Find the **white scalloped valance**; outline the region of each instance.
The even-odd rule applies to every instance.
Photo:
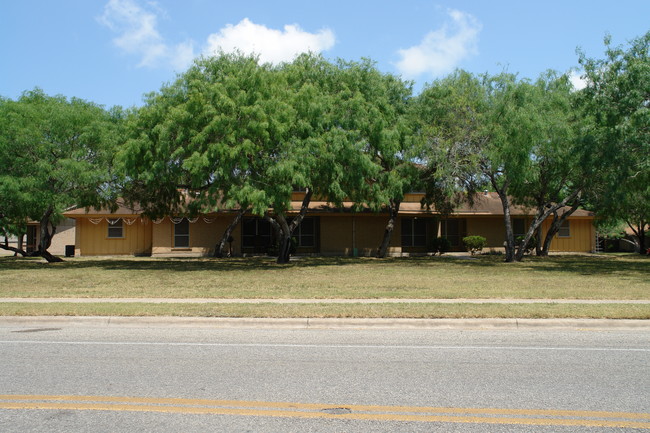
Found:
[[[139,219],[141,224],[148,224],[148,219],[140,217],[130,218],[120,217],[116,218],[101,217],[97,218],[87,218],[92,224],[97,225],[105,220],[109,222],[112,226],[121,220],[122,221],[129,226],[134,224]],[[155,224],[160,224],[167,218],[174,224],[179,224],[185,219],[187,219],[189,223],[197,223],[201,218],[205,223],[210,224],[214,222],[215,218],[198,217],[192,218],[182,217],[164,217],[157,219],[151,221]]]

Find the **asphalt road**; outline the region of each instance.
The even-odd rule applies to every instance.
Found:
[[[650,334],[647,329],[601,331],[542,329],[508,330],[264,329],[213,329],[205,327],[69,326],[46,327],[28,324],[0,325],[0,432],[131,432],[135,431],[234,432],[554,432],[650,431]]]

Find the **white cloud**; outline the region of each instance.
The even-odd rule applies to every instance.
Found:
[[[285,25],[283,31],[269,28],[262,25],[256,24],[246,18],[235,25],[229,24],[217,33],[209,35],[204,53],[208,55],[214,55],[220,51],[227,52],[239,51],[246,54],[256,54],[260,56],[260,61],[264,63],[269,62],[275,64],[286,61],[290,61],[300,53],[311,52],[318,53],[332,48],[335,43],[334,33],[328,29],[323,29],[316,33],[311,33],[304,31],[297,25]]]
[[[481,23],[472,15],[456,10],[449,10],[448,13],[452,21],[445,23],[442,28],[431,32],[426,35],[420,44],[406,49],[398,50],[401,59],[396,65],[397,69],[406,77],[413,78],[426,74],[436,77],[453,71],[459,64],[463,60],[478,53],[477,45],[478,41],[478,36],[482,28]]]
[[[184,69],[190,64],[194,56],[193,45],[191,41],[175,45],[168,45],[157,29],[157,23],[159,10],[151,10],[157,8],[156,3],[149,3],[150,9],[146,9],[137,4],[134,0],[110,0],[105,6],[103,15],[97,20],[119,35],[112,40],[114,44],[126,53],[141,56],[141,60],[137,67],[157,67],[164,64],[168,64],[177,69]]]
[[[586,79],[582,78],[581,73],[575,71],[571,71],[569,74],[569,80],[573,86],[573,87],[576,91],[584,89],[587,85],[588,84]]]

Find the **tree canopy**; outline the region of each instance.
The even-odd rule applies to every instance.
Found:
[[[650,219],[650,32],[624,47],[612,47],[608,38],[603,60],[579,55],[587,88],[575,91],[567,76],[548,71],[536,80],[521,79],[514,74],[478,75],[459,70],[426,86],[420,95],[413,97],[411,84],[393,75],[380,72],[372,61],[331,61],[311,53],[276,66],[260,63],[257,57],[235,53],[197,59],[188,70],[146,97],[144,106],[126,112],[118,108],[108,110],[81,99],[47,95],[37,88],[14,100],[0,99],[0,235],[23,235],[29,220],[40,222],[40,243],[37,254],[56,260],[47,250],[64,210],[72,206],[110,206],[119,192],[129,203],[136,203],[153,219],[167,215],[188,216],[222,210],[237,211],[216,249],[217,254],[245,212],[267,219],[277,234],[280,263],[289,261],[290,239],[304,217],[313,197],[337,207],[350,200],[354,207],[387,212],[389,217],[377,255],[385,257],[404,194],[414,190],[425,190],[424,206],[431,206],[442,215],[449,214],[463,199],[472,203],[476,191],[489,188],[499,194],[504,214],[506,261],[520,260],[536,236],[538,255],[544,255],[561,224],[580,205],[589,204],[605,224],[625,220],[643,244]],[[510,209],[515,205],[531,209],[534,215],[523,238],[515,240]],[[296,190],[305,192],[300,210],[291,209]],[[552,223],[542,240],[541,223],[551,217]]]
[[[36,254],[41,255],[49,261],[59,260],[47,251],[64,210],[73,206],[98,206],[109,201],[112,195],[110,189],[113,184],[112,158],[114,150],[120,139],[120,113],[117,109],[110,113],[95,104],[74,98],[69,100],[62,96],[47,96],[40,88],[25,93],[17,100],[0,100],[0,164],[3,168],[0,178],[0,222],[5,233],[23,235],[28,220],[38,221],[40,225],[40,243]]]
[[[644,35],[631,41],[628,47],[612,47],[610,37],[605,38],[605,59],[590,59],[581,53],[580,62],[584,69],[587,86],[581,93],[581,103],[584,110],[584,117],[589,120],[588,134],[592,140],[592,148],[598,162],[597,176],[600,187],[594,190],[589,199],[597,214],[606,224],[614,220],[625,221],[640,240],[639,245],[643,247],[650,219],[650,31]]]

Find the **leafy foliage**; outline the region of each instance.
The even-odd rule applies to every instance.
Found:
[[[75,98],[69,100],[61,96],[48,96],[39,89],[24,93],[18,100],[0,100],[0,164],[3,168],[0,178],[0,222],[4,232],[22,235],[28,220],[39,221],[41,226],[39,253],[50,260],[54,259],[47,250],[63,211],[72,206],[99,206],[111,200],[114,180],[111,167],[113,151],[120,138],[121,112],[118,108],[110,112],[94,104]]]
[[[596,174],[599,188],[593,190],[589,200],[599,217],[605,220],[605,225],[617,221],[625,221],[635,232],[643,243],[650,220],[650,31],[644,35],[631,41],[628,47],[612,47],[610,37],[605,38],[605,59],[589,59],[582,53],[579,60],[585,71],[587,86],[580,94],[585,116],[591,121],[589,131],[595,160],[599,165]]]
[[[486,238],[482,236],[475,235],[473,236],[468,236],[463,238],[462,241],[468,251],[473,255],[477,252],[480,252],[486,246],[487,242]]]

